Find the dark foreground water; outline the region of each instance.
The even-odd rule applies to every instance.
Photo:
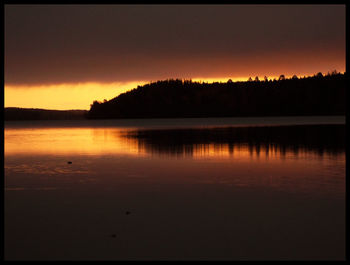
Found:
[[[5,260],[14,260],[345,260],[345,117],[290,117],[286,118],[253,118],[146,120],[67,121],[5,122]]]

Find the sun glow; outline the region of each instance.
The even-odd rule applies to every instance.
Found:
[[[141,81],[134,81],[132,82],[97,83],[90,82],[86,83],[66,84],[49,85],[27,86],[24,85],[20,86],[5,85],[4,95],[5,93],[5,107],[37,108],[62,110],[75,109],[83,109],[87,110],[90,109],[90,105],[94,100],[103,101],[104,99],[109,100],[121,94],[147,82]]]

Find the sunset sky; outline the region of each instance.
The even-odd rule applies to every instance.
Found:
[[[340,72],[345,72],[345,5],[166,5],[5,5],[5,107],[17,107],[59,109],[88,109],[93,100],[111,99],[121,93],[148,82],[171,78],[177,78],[207,81],[247,80],[256,76],[273,78],[283,74],[287,76],[296,76],[312,75],[318,72],[326,73],[335,69]]]

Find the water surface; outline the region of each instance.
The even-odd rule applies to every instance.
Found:
[[[345,117],[276,117],[271,118],[170,119],[132,120],[63,121],[5,122],[5,259],[66,260],[172,260],[345,260]]]

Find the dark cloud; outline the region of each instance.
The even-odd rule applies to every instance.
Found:
[[[279,5],[246,6],[234,5],[157,5],[94,5],[5,5],[5,80],[7,84],[32,84],[95,81],[103,82],[137,80],[152,80],[170,77],[183,77],[234,74],[254,72],[257,65],[278,70],[278,65],[271,65],[279,60],[289,60],[296,70],[301,59],[307,57],[311,66],[317,62],[325,68],[328,60],[345,61],[345,5]],[[307,68],[308,62],[303,61],[304,65],[299,65],[300,68]]]

